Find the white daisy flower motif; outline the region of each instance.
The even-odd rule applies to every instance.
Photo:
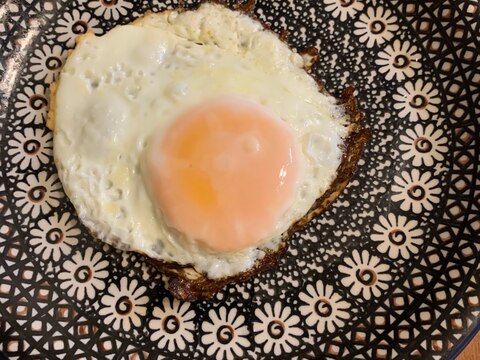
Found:
[[[54,208],[58,207],[60,205],[60,201],[64,196],[58,177],[54,174],[50,175],[44,171],[29,175],[22,181],[17,184],[17,190],[13,194],[16,199],[16,204],[21,210],[22,214],[30,214],[33,218],[37,218],[41,215],[45,215]]]
[[[388,9],[381,7],[374,8],[370,7],[367,12],[362,14],[354,25],[355,27],[354,34],[359,37],[360,42],[365,43],[367,47],[372,48],[373,46],[380,45],[389,40],[393,37],[395,32],[399,29],[396,16],[392,15],[392,12]]]
[[[432,176],[431,172],[425,172],[421,173],[419,169],[413,169],[411,172],[403,171],[400,176],[394,176],[394,185],[392,185],[392,192],[394,193],[391,198],[395,202],[401,202],[400,207],[403,211],[411,211],[416,214],[420,214],[423,210],[432,211],[435,204],[439,203],[442,190],[439,186],[439,181]]]
[[[42,85],[36,85],[33,87],[25,87],[22,92],[18,94],[14,106],[16,109],[16,116],[22,119],[24,124],[27,125],[33,124],[40,125],[44,124],[46,120],[48,105],[48,101],[45,87]]]
[[[320,280],[314,285],[310,284],[306,286],[305,291],[299,294],[299,299],[306,304],[299,307],[301,314],[305,317],[307,325],[316,329],[318,333],[323,333],[326,331],[332,333],[337,329],[344,327],[346,321],[351,317],[348,311],[352,306],[335,292],[333,286],[325,284]]]
[[[245,349],[250,346],[250,342],[247,337],[249,334],[244,315],[238,314],[237,308],[228,309],[223,306],[216,311],[212,309],[209,312],[209,319],[203,322],[201,328],[204,333],[201,338],[201,342],[207,347],[206,355],[212,358],[223,360],[232,360],[238,358],[245,358]]]
[[[344,286],[349,288],[353,296],[362,296],[365,300],[369,300],[373,297],[380,297],[388,288],[392,278],[389,265],[382,263],[379,257],[372,255],[366,250],[361,251],[354,250],[351,257],[345,259],[343,264],[338,267],[339,271],[346,276],[342,278],[341,282]]]
[[[417,167],[423,165],[431,167],[437,162],[443,161],[449,149],[447,145],[448,139],[442,130],[437,128],[432,124],[424,126],[420,124],[416,124],[414,128],[408,128],[405,134],[400,136],[401,143],[399,149],[403,152],[402,157],[405,160],[412,160],[412,164]]]
[[[399,117],[408,117],[410,121],[414,122],[419,120],[426,120],[433,114],[438,113],[441,100],[439,96],[439,91],[429,82],[425,82],[421,79],[418,79],[415,83],[411,82],[407,82],[404,86],[397,89],[397,94],[392,95],[395,101],[394,108],[399,111]]]
[[[70,254],[72,247],[78,244],[78,237],[80,236],[81,232],[77,225],[77,221],[68,213],[64,213],[60,215],[56,213],[46,219],[42,219],[38,222],[37,227],[31,230],[31,238],[29,243],[33,248],[35,253],[40,256],[43,260],[48,260],[59,261],[62,257]]]
[[[291,308],[287,306],[283,306],[281,302],[277,301],[273,306],[270,303],[266,303],[263,309],[259,308],[255,309],[255,315],[257,320],[254,321],[253,327],[255,335],[255,342],[263,347],[265,353],[272,353],[276,356],[291,353],[293,349],[300,345],[300,339],[303,334],[303,330],[300,326],[300,318],[296,315],[292,314]]]
[[[32,66],[31,64],[30,70],[35,74],[33,79],[40,81],[44,81],[44,83],[49,84],[56,79],[61,69],[66,53],[63,48],[59,45],[54,45],[52,48],[48,45],[43,45],[43,47],[35,50],[33,56],[31,59]]]
[[[385,75],[386,80],[391,80],[394,78],[398,81],[413,77],[415,73],[421,66],[420,60],[421,56],[416,46],[407,41],[401,41],[397,39],[384,50],[379,52],[378,57],[375,62],[379,67],[379,72]]]
[[[75,40],[77,36],[91,32],[95,34],[102,34],[102,29],[98,27],[99,22],[97,19],[93,18],[91,14],[87,13],[81,13],[79,10],[75,9],[70,13],[65,13],[62,18],[59,19],[57,23],[56,32],[59,34],[58,39],[60,42],[64,42],[67,46],[71,47],[75,44]]]
[[[170,352],[181,350],[182,351],[186,349],[188,344],[194,343],[195,322],[194,324],[195,312],[188,302],[182,302],[176,299],[164,298],[161,306],[154,308],[153,313],[154,319],[149,322],[149,326],[153,331],[151,338],[152,341],[158,342],[158,347],[162,349],[166,349]]]
[[[13,134],[13,138],[8,141],[8,148],[7,152],[11,159],[12,163],[17,164],[21,171],[30,168],[34,170],[39,170],[40,166],[48,163],[52,154],[52,133],[43,129],[39,129],[25,128],[24,132],[16,132]]]
[[[93,9],[96,16],[103,16],[107,20],[113,19],[114,20],[118,20],[122,16],[127,15],[129,10],[133,8],[133,4],[131,2],[123,0],[97,0],[88,2],[88,6]]]
[[[325,5],[325,10],[332,13],[332,16],[339,19],[343,22],[352,17],[359,11],[363,10],[364,4],[357,0],[324,0]]]
[[[108,325],[112,326],[116,330],[128,331],[133,327],[140,327],[142,318],[146,315],[146,305],[149,301],[149,297],[145,294],[148,289],[144,286],[140,286],[136,279],[129,280],[127,277],[122,277],[119,285],[112,283],[108,288],[108,293],[101,298],[101,303],[103,307],[99,310],[99,315],[104,317],[103,321]]]
[[[380,215],[379,222],[373,226],[373,233],[371,236],[371,240],[379,243],[377,249],[382,253],[386,253],[390,258],[395,259],[402,258],[408,260],[412,254],[417,254],[421,245],[423,244],[423,230],[418,227],[418,222],[415,220],[408,220],[407,217],[401,215],[397,216],[393,214],[390,214],[386,217]]]
[[[71,260],[67,260],[63,265],[63,271],[59,273],[58,277],[61,281],[60,288],[66,290],[68,297],[75,298],[79,301],[87,299],[93,299],[97,291],[105,290],[105,283],[104,279],[108,278],[109,273],[107,269],[109,262],[105,260],[101,252],[96,252],[90,247],[86,249],[84,255],[78,250]]]

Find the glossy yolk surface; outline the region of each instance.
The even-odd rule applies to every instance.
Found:
[[[240,250],[256,244],[267,236],[274,228],[279,218],[292,202],[299,173],[298,151],[294,136],[284,123],[261,106],[238,98],[223,98],[192,108],[175,120],[169,128],[155,139],[147,157],[147,172],[154,199],[164,215],[168,224],[192,239],[213,250],[221,252]]]

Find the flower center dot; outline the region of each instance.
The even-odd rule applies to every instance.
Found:
[[[122,296],[117,302],[115,306],[115,309],[117,313],[121,315],[125,315],[129,314],[132,310],[133,309],[133,305],[131,301],[128,296]]]
[[[176,316],[172,315],[168,315],[163,321],[162,325],[165,332],[169,334],[173,334],[177,332],[180,328],[180,324],[179,320]]]
[[[421,153],[427,153],[431,151],[433,147],[433,146],[430,140],[424,137],[419,137],[419,138],[415,140],[414,145],[416,150]]]
[[[285,333],[285,327],[283,323],[279,320],[272,320],[268,325],[268,326],[267,330],[269,335],[274,339],[278,339],[282,338]]]
[[[34,139],[29,139],[31,140],[27,140],[23,145],[23,149],[27,155],[32,155],[36,154],[39,150],[41,146],[40,142],[39,141]]]
[[[406,243],[407,239],[405,232],[399,229],[393,229],[388,235],[389,241],[394,244],[398,246],[400,246]]]
[[[398,69],[402,69],[406,68],[410,64],[410,60],[409,59],[406,55],[400,54],[394,57],[393,66]]]
[[[47,191],[47,189],[43,186],[39,185],[32,188],[28,191],[28,197],[31,201],[36,203],[42,201],[44,198]]]
[[[428,101],[426,97],[422,95],[418,94],[414,95],[409,103],[410,106],[415,109],[421,109],[425,108],[428,104]]]
[[[321,299],[316,302],[315,306],[315,310],[317,314],[321,317],[328,317],[332,314],[333,310],[333,309],[330,303],[327,299]]]
[[[30,107],[35,110],[39,110],[48,105],[48,103],[46,99],[43,96],[39,95],[34,95],[30,97],[29,102]]]
[[[114,7],[116,4],[117,6],[118,0],[101,0],[101,4],[106,7]]]
[[[60,59],[56,57],[48,57],[46,61],[46,65],[47,69],[51,70],[55,70],[59,69],[62,65],[62,63]]]
[[[81,266],[75,271],[74,276],[75,280],[80,283],[85,283],[91,280],[93,274],[92,271],[89,266],[85,265]]]
[[[88,29],[88,24],[83,21],[78,21],[74,23],[72,27],[72,32],[77,35],[84,34],[86,33]]]
[[[370,269],[360,269],[362,270],[357,270],[356,276],[357,278],[363,285],[370,286],[374,285],[377,279],[376,273]]]
[[[421,200],[425,197],[426,193],[426,191],[419,185],[414,185],[408,189],[407,193],[410,198],[417,201]]]
[[[385,23],[379,20],[375,20],[370,23],[370,30],[372,34],[377,35],[382,33],[386,30],[386,26]]]
[[[348,7],[352,5],[355,1],[356,0],[340,0],[340,6],[344,7]]]
[[[220,343],[224,345],[225,345],[231,342],[234,336],[234,329],[229,325],[223,325],[217,329],[217,338]]]
[[[58,244],[63,241],[64,235],[62,230],[57,228],[52,228],[54,229],[50,229],[46,234],[46,241],[50,244],[54,245]]]

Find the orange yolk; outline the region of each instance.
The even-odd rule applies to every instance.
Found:
[[[294,136],[284,123],[260,105],[238,98],[228,97],[205,103],[189,110],[174,121],[167,130],[154,139],[147,157],[147,171],[154,199],[161,210],[168,224],[192,239],[215,251],[222,252],[240,250],[257,244],[272,232],[281,216],[292,203],[299,174],[299,156]]]

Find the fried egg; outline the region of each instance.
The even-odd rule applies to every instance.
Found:
[[[303,217],[334,180],[342,155],[341,146],[347,134],[347,117],[334,98],[321,92],[316,82],[304,69],[304,60],[273,33],[246,15],[216,4],[205,4],[193,11],[172,11],[148,15],[128,25],[117,26],[103,36],[85,35],[69,56],[61,73],[51,111],[54,122],[54,157],[63,186],[83,223],[101,239],[123,249],[138,251],[160,261],[191,265],[213,280],[247,271],[269,251],[277,249],[285,232],[299,219]]]

